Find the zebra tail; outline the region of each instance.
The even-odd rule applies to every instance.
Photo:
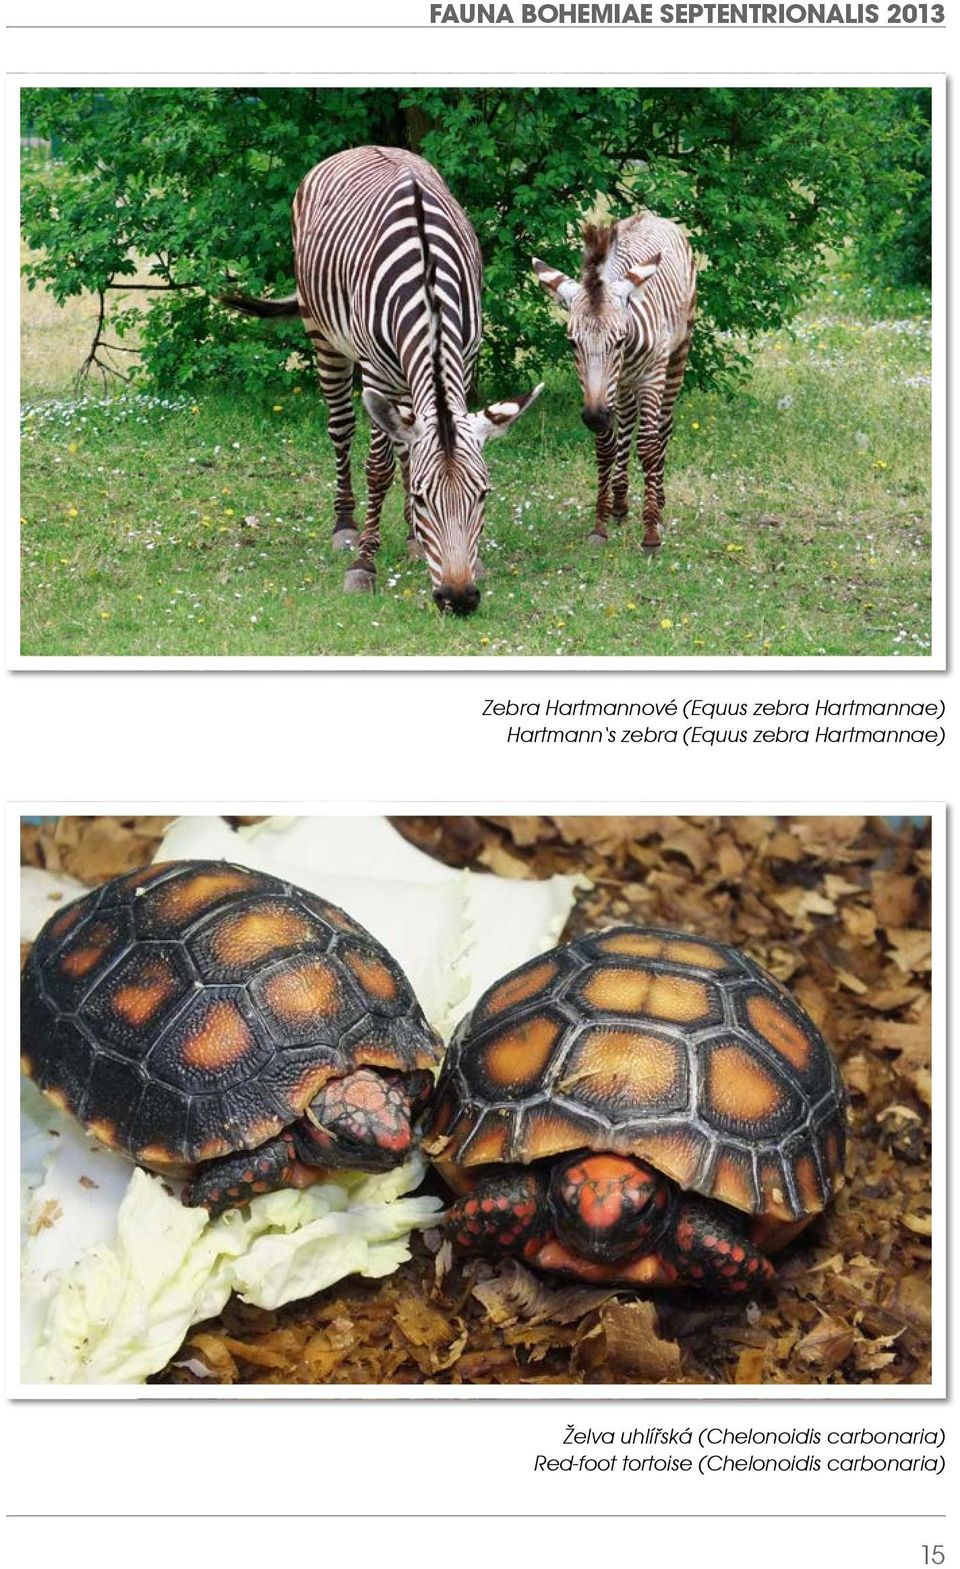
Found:
[[[299,300],[296,294],[279,299],[271,298],[260,298],[238,294],[219,295],[219,303],[244,314],[262,318],[295,316],[299,314]]]

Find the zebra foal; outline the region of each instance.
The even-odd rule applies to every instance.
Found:
[[[357,547],[344,581],[348,590],[373,589],[382,510],[400,454],[410,552],[425,557],[437,607],[464,616],[480,604],[477,555],[489,482],[482,449],[489,438],[503,434],[539,395],[542,386],[525,396],[469,413],[466,400],[481,341],[481,257],[474,229],[435,168],[406,150],[372,146],[347,150],[326,159],[305,176],[294,197],[292,220],[296,294],[281,301],[226,295],[223,302],[253,315],[300,315],[313,346],[336,458],[335,547]],[[362,533],[356,532],[350,456],[355,427],[352,387],[354,367],[360,367],[364,404],[374,424],[367,466],[367,511]]]
[[[696,305],[696,270],[691,248],[678,225],[647,212],[607,226],[585,225],[582,275],[579,283],[534,257],[533,266],[542,287],[569,312],[568,337],[572,342],[583,395],[582,419],[595,436],[598,479],[595,523],[589,540],[602,545],[607,539],[607,521],[625,519],[628,508],[629,469],[634,432],[638,428],[637,452],[644,471],[643,548],[656,549],[661,541],[665,454],[690,346]]]

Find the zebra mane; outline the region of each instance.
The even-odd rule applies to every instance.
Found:
[[[424,265],[424,288],[430,320],[430,348],[432,363],[436,409],[441,447],[445,454],[452,455],[455,445],[456,429],[449,403],[443,374],[442,353],[442,331],[443,319],[436,292],[437,264],[429,249],[422,190],[418,180],[412,179],[415,217]]]
[[[615,251],[618,225],[614,223],[609,225],[585,223],[582,232],[584,247],[582,283],[593,306],[599,302],[605,277],[605,266]]]

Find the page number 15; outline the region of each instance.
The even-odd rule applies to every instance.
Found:
[[[923,1544],[923,1563],[926,1565],[943,1565],[945,1561],[945,1551],[943,1545],[935,1545]]]

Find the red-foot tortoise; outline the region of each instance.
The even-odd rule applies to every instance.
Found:
[[[402,971],[380,943],[346,913],[316,895],[261,872],[225,862],[185,861],[153,865],[113,880],[65,908],[45,924],[28,958],[22,979],[21,1032],[23,1067],[52,1101],[71,1113],[105,1144],[151,1170],[189,1178],[183,1201],[218,1213],[259,1193],[318,1181],[332,1168],[384,1171],[402,1162],[412,1150],[413,1124],[429,1096],[442,1049]]]
[[[536,1266],[595,1281],[655,1286],[690,1285],[721,1293],[746,1293],[774,1274],[766,1254],[784,1245],[826,1205],[844,1182],[845,1094],[835,1057],[813,1022],[776,981],[744,953],[715,941],[671,930],[618,927],[561,946],[523,965],[487,990],[453,1036],[429,1115],[423,1146],[458,1197],[444,1223],[456,1250],[518,1255]]]

